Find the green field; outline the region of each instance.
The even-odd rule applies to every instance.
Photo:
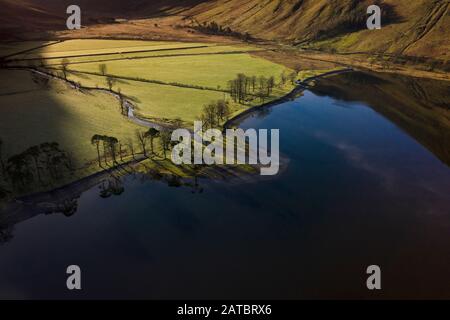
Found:
[[[235,77],[239,73],[269,77],[274,75],[278,82],[282,71],[290,72],[285,67],[261,59],[255,58],[248,54],[219,54],[217,55],[177,57],[115,61],[106,63],[108,74],[127,79],[119,79],[113,87],[115,91],[120,90],[135,103],[141,116],[154,119],[174,119],[178,117],[187,122],[191,123],[200,116],[202,107],[211,101],[225,98],[229,100],[228,95],[219,91],[227,89],[227,82]],[[87,86],[106,88],[106,78],[90,74],[70,73],[68,78]],[[183,85],[200,86],[210,88],[215,90],[202,90],[155,84],[129,80],[135,78],[160,81],[167,83],[179,83]],[[69,70],[93,73],[99,73],[99,63],[70,65]],[[279,90],[275,90],[273,98],[279,97],[292,88],[288,86]],[[235,104],[230,102],[235,113],[250,107]],[[255,101],[252,105],[260,103]]]
[[[135,41],[121,40],[87,40],[74,40],[66,41],[45,47],[38,51],[33,51],[15,56],[15,58],[24,59],[36,58],[36,59],[61,57],[66,56],[72,56],[108,54],[119,54],[123,52],[158,51],[159,50],[178,49],[205,46],[200,43],[184,43],[162,42]]]
[[[251,76],[274,76],[278,83],[283,72],[293,72],[285,67],[260,58],[255,57],[245,51],[258,50],[254,47],[234,46],[226,46],[207,44],[205,48],[185,49],[189,47],[202,45],[197,43],[193,44],[183,43],[153,43],[138,41],[123,41],[97,40],[75,40],[65,42],[45,48],[44,57],[49,53],[57,53],[60,57],[67,56],[67,51],[71,54],[83,52],[83,56],[70,57],[66,58],[69,71],[68,79],[89,87],[107,88],[106,77],[100,75],[99,66],[104,63],[107,68],[107,74],[118,78],[113,87],[114,92],[120,89],[136,106],[138,115],[145,118],[163,122],[169,122],[174,119],[180,118],[189,125],[200,116],[203,105],[219,99],[229,99],[224,92],[227,88],[227,82],[241,73]],[[136,52],[124,54],[116,52],[128,51],[127,46],[140,49],[147,47],[161,49],[170,47],[178,50],[147,52]],[[244,106],[230,102],[232,113],[235,114],[260,102],[256,100]],[[45,65],[49,68],[61,69],[62,58],[45,60]],[[274,99],[291,90],[292,86],[287,85],[282,88],[276,88],[269,99]],[[202,90],[171,85],[164,85],[145,82],[145,80],[160,82],[167,84],[180,84],[184,86],[200,86],[208,89]],[[82,41],[88,41],[93,49],[88,51]],[[97,55],[108,51],[108,55]],[[26,65],[29,61],[20,62]],[[35,65],[40,61],[34,61]],[[74,50],[77,46],[78,51]]]
[[[229,46],[209,44],[98,40],[72,40],[54,44],[42,43],[27,43],[19,46],[15,52],[8,46],[3,46],[8,53],[30,50],[25,53],[12,56],[9,66],[24,66],[38,68],[44,73],[58,75],[45,86],[35,78],[45,78],[25,69],[2,69],[0,76],[2,84],[0,91],[0,137],[3,141],[2,152],[4,159],[22,152],[31,146],[47,142],[58,142],[62,149],[70,153],[81,176],[97,170],[97,150],[91,143],[91,137],[96,134],[116,137],[123,145],[128,154],[126,143],[131,140],[137,152],[141,152],[135,133],[138,129],[143,131],[148,129],[133,122],[122,114],[119,101],[104,89],[108,88],[106,80],[107,76],[116,79],[112,88],[114,92],[120,91],[136,108],[136,116],[162,123],[169,123],[180,118],[185,126],[189,126],[201,116],[203,105],[222,99],[229,101],[231,116],[262,102],[254,96],[242,104],[233,101],[227,92],[227,83],[241,73],[250,76],[274,77],[278,84],[281,74],[292,72],[284,66],[250,55],[256,48],[248,46]],[[266,101],[278,98],[292,89],[293,85],[289,82],[282,86],[276,86]],[[82,85],[80,90],[63,81],[62,68],[63,56],[68,64],[67,79]],[[100,64],[106,64],[106,76],[100,73]],[[31,50],[34,44],[37,50]]]
[[[43,63],[47,66],[56,66],[61,64],[64,57],[68,57],[70,65],[83,64],[91,64],[101,62],[116,61],[121,60],[161,58],[173,58],[177,56],[190,56],[199,55],[203,56],[219,54],[236,54],[256,51],[260,51],[261,49],[250,47],[219,45],[215,46],[209,45],[196,45],[196,46],[167,48],[153,49],[147,49],[131,52],[133,53],[103,53],[91,55],[89,54],[78,54],[70,56],[61,54],[57,54],[52,57],[47,56],[43,59],[38,55],[30,55],[24,58],[28,60],[25,60],[20,63],[26,66],[27,65],[36,65],[38,66]],[[19,54],[16,58],[20,57]]]

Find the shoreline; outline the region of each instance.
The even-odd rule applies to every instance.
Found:
[[[138,164],[147,159],[143,156],[139,158],[130,160],[113,167],[107,168],[103,168],[91,174],[49,190],[26,194],[12,199],[5,203],[19,203],[24,202],[28,199],[45,197],[51,194],[57,194],[68,188],[76,188],[81,185],[90,185],[94,186],[107,177],[113,175],[112,171],[116,170],[120,170],[121,167]],[[237,122],[243,119],[253,113],[265,108],[269,108],[289,101],[305,90],[310,82],[327,76],[331,76],[354,71],[351,67],[345,69],[332,71],[307,78],[302,81],[297,80],[295,88],[285,95],[267,103],[251,107],[234,116],[223,124],[224,131]],[[120,98],[117,93],[108,90],[104,88],[94,88],[79,86],[73,82],[35,68],[25,67],[14,67],[10,69],[27,70],[48,77],[62,81],[68,85],[73,89],[78,90],[98,90],[109,94],[116,98],[120,102]],[[131,121],[142,126],[155,128],[159,130],[170,127],[155,122],[151,122],[140,118],[134,115],[134,105],[128,99],[124,98],[122,107],[125,106],[127,111],[126,117]]]
[[[347,68],[345,69],[337,70],[328,72],[321,74],[315,76],[309,77],[302,81],[297,80],[295,88],[285,95],[279,98],[269,102],[259,105],[251,107],[236,115],[225,122],[223,126],[223,130],[229,129],[231,127],[236,124],[244,118],[250,115],[251,113],[256,112],[262,109],[273,107],[280,104],[287,102],[296,97],[296,95],[304,91],[308,87],[309,82],[328,76],[332,76],[355,71],[355,69],[351,68]]]

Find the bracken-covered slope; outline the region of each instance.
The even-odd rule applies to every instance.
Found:
[[[130,0],[126,1],[112,0],[78,0],[77,4],[81,6],[85,19],[83,23],[95,23],[102,20],[91,19],[100,17],[113,18],[144,18],[165,15],[182,15],[190,17],[196,23],[215,22],[224,27],[229,27],[234,31],[248,33],[255,38],[280,41],[305,47],[335,49],[341,52],[382,52],[399,53],[407,55],[432,57],[447,60],[450,47],[449,37],[450,21],[450,0]],[[0,19],[0,28],[8,30],[3,33],[24,29],[28,32],[39,29],[51,30],[64,28],[65,16],[64,8],[73,2],[68,0],[0,0],[3,13]],[[380,4],[383,12],[382,29],[370,31],[366,29],[367,7],[372,4]]]
[[[13,39],[26,38],[26,33],[61,30],[65,28],[67,16],[66,9],[69,5],[76,4],[81,8],[82,22],[83,25],[88,25],[100,22],[106,23],[111,22],[113,18],[141,18],[150,17],[156,15],[165,15],[176,14],[204,1],[198,0],[130,0],[126,1],[118,0],[79,0],[75,1],[71,0],[0,0],[0,36],[3,38]]]
[[[35,3],[21,0],[0,0],[0,39],[6,38],[7,39],[11,39],[18,38],[29,32],[33,32],[37,30],[51,30],[60,22],[61,24],[64,20],[60,17],[44,6]]]
[[[189,11],[199,22],[214,21],[221,25],[228,26],[241,32],[247,32],[258,38],[286,41],[302,45],[312,45],[316,47],[333,47],[341,51],[378,51],[397,52],[410,55],[429,56],[448,59],[450,27],[450,0],[382,0],[378,1],[370,0],[217,0],[204,2]],[[366,29],[367,7],[375,3],[379,4],[383,10],[382,29],[371,31]]]

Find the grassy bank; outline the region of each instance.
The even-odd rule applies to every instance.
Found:
[[[272,76],[276,84],[265,101],[275,100],[289,92],[295,86],[287,80],[280,86],[281,78],[293,71],[281,65],[252,55],[246,51],[255,51],[253,47],[209,45],[198,49],[198,44],[157,43],[137,41],[74,40],[42,46],[38,45],[36,51],[30,50],[10,57],[9,65],[26,66],[26,69],[2,69],[0,77],[5,84],[0,91],[0,98],[2,103],[0,136],[2,140],[2,158],[6,163],[10,157],[22,153],[29,148],[47,142],[56,142],[70,158],[74,169],[72,173],[49,185],[34,186],[32,191],[39,191],[72,182],[100,171],[130,163],[142,156],[143,150],[136,135],[137,130],[144,132],[148,129],[132,122],[122,113],[120,102],[111,92],[119,92],[136,107],[136,115],[157,122],[166,123],[179,119],[188,127],[202,114],[203,106],[217,100],[226,100],[229,104],[230,118],[262,102],[250,93],[245,100],[235,102],[227,92],[228,81],[234,79],[238,73],[268,79]],[[160,143],[156,139],[154,152],[149,159],[143,162],[145,170],[156,170],[180,176],[193,175],[189,168],[178,168],[165,159]],[[106,164],[99,165],[96,145],[91,143],[91,138],[95,135],[114,137],[120,142],[120,158],[115,165],[110,155]],[[50,78],[29,71],[36,68],[57,77]],[[155,50],[149,54],[158,54],[165,49],[165,57],[152,56],[148,58],[141,55],[149,53],[147,49]],[[197,51],[193,55],[179,56],[186,48]],[[113,61],[97,61],[99,57],[115,58]],[[113,83],[108,85],[108,79],[113,79]],[[210,172],[210,177],[218,174]],[[100,70],[103,64],[106,71]],[[194,44],[197,48],[191,49]]]

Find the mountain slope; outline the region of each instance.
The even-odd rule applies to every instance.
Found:
[[[54,14],[45,7],[38,4],[32,1],[20,0],[0,0],[0,5],[2,12],[0,16],[0,38],[13,38],[19,35],[30,32],[34,32],[37,30],[52,30],[59,24],[65,24],[65,18],[61,15]]]
[[[341,51],[377,51],[396,52],[409,55],[428,56],[446,59],[450,48],[448,33],[450,25],[449,11],[450,1],[446,0],[382,0],[378,1],[368,0],[216,0],[202,3],[188,11],[190,15],[196,18],[200,23],[213,21],[241,32],[247,32],[257,38],[286,41],[304,46],[335,48]],[[382,7],[383,15],[383,26],[381,30],[367,30],[366,25],[367,16],[366,11],[367,7],[375,2]]]
[[[48,32],[66,29],[66,20],[68,16],[66,13],[66,9],[69,5],[76,4],[81,8],[82,25],[86,26],[98,23],[109,23],[113,22],[114,18],[125,18],[130,19],[145,18],[155,16],[176,14],[186,9],[191,8],[204,1],[200,0],[130,0],[126,1],[116,0],[79,0],[75,1],[71,0],[0,0],[0,6],[2,13],[0,16],[0,39],[22,39],[27,38],[27,34],[33,33],[42,35]]]
[[[213,22],[241,33],[247,33],[256,38],[277,41],[315,49],[335,49],[340,52],[377,52],[398,53],[406,55],[431,57],[447,60],[450,49],[449,33],[450,25],[450,0],[151,0],[131,0],[127,1],[111,0],[77,0],[82,10],[83,24],[96,23],[103,20],[92,19],[97,17],[140,19],[170,15],[182,15],[192,19],[194,25]],[[65,28],[65,8],[74,1],[66,0],[0,0],[4,13],[0,19],[0,27],[7,25],[10,33],[21,28],[27,30],[60,30]],[[370,31],[366,29],[367,7],[375,3],[382,7],[383,15],[383,29]],[[33,18],[26,19],[27,14]]]

